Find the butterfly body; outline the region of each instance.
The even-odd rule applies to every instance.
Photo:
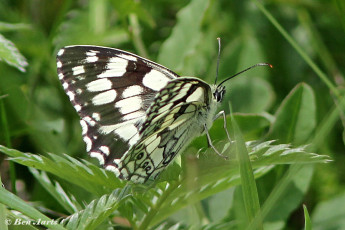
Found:
[[[213,122],[216,117],[217,106],[222,99],[225,91],[224,87],[211,86],[205,82],[195,77],[181,77],[165,67],[139,56],[117,49],[94,46],[69,46],[61,49],[57,55],[57,62],[58,76],[67,95],[81,118],[80,122],[82,129],[83,140],[86,144],[86,149],[90,156],[98,159],[105,169],[112,171],[120,178],[140,183],[144,182],[151,178],[156,178],[159,174],[174,158],[177,154],[184,150],[194,138],[211,128]]]

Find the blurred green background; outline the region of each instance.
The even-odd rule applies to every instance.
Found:
[[[273,114],[279,113],[278,107],[294,87],[302,82],[310,86],[315,102],[316,115],[309,118],[315,121],[315,128],[306,140],[295,140],[284,139],[285,133],[268,134],[282,143],[292,142],[298,145],[309,145],[316,153],[328,155],[333,159],[332,163],[315,165],[308,191],[301,202],[306,204],[313,220],[321,225],[318,229],[345,229],[345,172],[344,168],[345,154],[344,74],[345,70],[345,4],[344,0],[260,1],[222,0],[218,1],[156,0],[151,1],[117,0],[51,0],[0,0],[0,144],[26,152],[45,154],[49,152],[57,154],[65,153],[78,158],[87,158],[81,136],[78,117],[63,91],[57,76],[55,58],[58,49],[66,45],[88,44],[118,48],[143,56],[166,66],[182,76],[197,76],[212,84],[216,76],[217,37],[223,39],[219,73],[219,78],[223,79],[251,65],[261,62],[270,62],[275,68],[258,68],[228,82],[223,107],[229,114],[229,101],[233,112],[263,114],[274,122]],[[32,176],[25,167],[16,165],[16,175],[24,188],[18,187],[21,197],[33,200],[37,199],[49,203],[48,199],[44,201],[45,193],[40,191]],[[303,211],[300,205],[286,220],[284,229],[300,229],[303,225]],[[10,188],[10,166],[4,155],[0,155],[1,177],[5,187]],[[281,175],[278,170],[257,181],[267,187]],[[248,140],[261,138],[260,133],[246,136]],[[294,113],[293,105],[290,114]]]

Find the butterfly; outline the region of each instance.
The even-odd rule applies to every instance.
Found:
[[[222,115],[226,119],[223,111],[217,112],[217,108],[223,98],[225,91],[223,84],[227,79],[217,85],[210,85],[197,77],[182,77],[165,67],[152,61],[128,52],[113,48],[83,45],[64,47],[57,52],[57,72],[63,88],[80,117],[83,139],[86,144],[86,150],[90,156],[96,158],[105,169],[114,172],[117,177],[137,183],[143,183],[150,179],[154,179],[166,168],[176,155],[183,151],[194,138],[206,132],[210,146],[219,154],[212,144],[208,131],[211,127],[215,119]],[[254,65],[270,65],[265,62]],[[253,65],[240,73],[254,67]]]

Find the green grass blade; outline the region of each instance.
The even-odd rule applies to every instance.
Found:
[[[272,223],[276,222],[282,228],[281,224],[286,223],[286,220],[293,210],[297,208],[309,186],[308,186],[312,177],[313,171],[313,167],[308,165],[292,165],[289,169],[274,188],[262,206],[262,218]],[[260,220],[256,217],[247,230],[252,230],[256,229],[256,223]]]
[[[305,220],[305,224],[304,229],[307,230],[312,230],[312,225],[308,211],[306,206],[304,205],[303,204],[304,216]]]
[[[312,60],[302,48],[288,33],[279,23],[273,16],[270,12],[268,12],[262,4],[257,0],[252,0],[267,18],[277,29],[282,35],[291,45],[296,51],[308,64],[319,77],[328,87],[336,96],[339,100],[340,98],[340,94],[338,90],[328,78],[326,75]]]
[[[261,214],[260,208],[260,204],[255,180],[252,166],[245,143],[241,134],[238,126],[235,120],[233,118],[231,125],[233,129],[235,140],[235,146],[236,156],[238,160],[240,173],[242,193],[244,202],[244,206],[246,211],[247,218],[250,224],[256,215],[258,220],[256,224],[256,229],[263,229],[262,222],[260,219]]]
[[[0,204],[0,229],[2,229],[7,230],[8,228],[7,224],[6,223],[7,213],[6,213],[7,211],[6,206],[2,204]],[[0,186],[2,186],[1,177],[0,178]]]
[[[0,112],[1,120],[1,124],[3,131],[2,131],[4,136],[6,145],[10,147],[12,146],[10,139],[10,132],[9,132],[7,116],[3,98],[0,98],[0,108],[1,114]],[[12,162],[10,162],[10,172],[11,184],[11,188],[14,194],[17,194],[16,183],[15,184],[16,178],[15,164]]]

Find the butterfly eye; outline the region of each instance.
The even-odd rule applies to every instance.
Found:
[[[213,95],[217,102],[221,102],[224,96],[225,92],[225,88],[224,86],[220,86],[218,87],[217,87],[214,93],[213,94]]]

